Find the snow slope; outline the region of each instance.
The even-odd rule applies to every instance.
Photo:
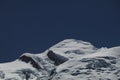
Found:
[[[76,58],[78,56],[82,56],[80,55],[95,53],[97,49],[97,48],[94,47],[91,43],[79,40],[71,39],[68,39],[64,40],[55,45],[48,50],[50,50],[54,51],[54,52],[59,54],[62,55],[63,55],[69,58],[74,58],[75,57]]]
[[[25,53],[22,55],[16,60],[12,62],[5,63],[1,63],[0,66],[0,80],[120,80],[120,46],[116,47],[108,48],[97,48],[91,44],[91,43],[80,40],[70,39],[66,39],[51,47],[44,52],[42,53],[37,54]]]

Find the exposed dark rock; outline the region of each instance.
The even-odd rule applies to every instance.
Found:
[[[38,69],[41,69],[40,65],[37,63],[39,62],[37,62],[30,57],[25,55],[22,56],[18,59],[20,60],[27,63],[29,62],[33,65],[32,66]]]
[[[56,70],[57,69],[53,69],[50,74],[51,77],[54,73],[57,73],[55,72]]]
[[[5,78],[5,73],[2,71],[0,71],[0,78],[3,79]]]
[[[55,66],[56,65],[59,65],[67,61],[69,59],[65,57],[54,53],[54,52],[50,50],[47,55],[50,60],[54,61]]]
[[[115,57],[109,56],[106,56],[102,57],[97,57],[100,58],[104,58],[110,60],[117,59]]]
[[[76,54],[83,54],[85,53],[79,50],[72,50],[70,51],[66,51],[65,54],[75,53]]]
[[[106,62],[105,60],[101,59],[92,59],[86,67],[86,68],[91,69],[92,69],[105,68],[110,66],[111,64]]]
[[[60,72],[65,72],[66,73],[70,71],[69,69],[65,69]]]

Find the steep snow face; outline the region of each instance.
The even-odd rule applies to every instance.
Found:
[[[110,48],[101,48],[96,51],[96,53],[86,55],[81,58],[83,58],[88,57],[86,58],[90,57],[92,58],[93,57],[108,57],[112,56],[110,57],[120,58],[120,46],[116,47]]]
[[[54,63],[49,59],[48,58],[47,56],[45,57],[42,56],[42,58],[39,56],[28,53],[24,53],[23,55],[19,57],[16,61],[5,63],[0,64],[0,80],[40,80],[38,79],[47,80],[49,79],[49,74],[50,76],[51,72],[55,67]]]
[[[56,75],[54,76],[52,80],[119,80],[120,78],[120,59],[115,59],[117,58],[109,59],[105,58],[101,57],[103,58],[85,58],[78,60],[71,60],[64,63],[59,66],[58,67],[56,71]]]
[[[115,47],[111,48],[102,48],[97,50],[96,53],[88,54],[78,58],[78,56],[75,60],[75,58],[64,63],[57,67],[56,72],[57,73],[53,78],[53,80],[64,80],[62,79],[67,80],[120,80],[120,47]]]
[[[51,50],[57,53],[58,54],[65,56],[71,59],[72,58],[76,58],[78,56],[82,56],[86,54],[88,54],[95,53],[97,49],[97,48],[94,47],[91,43],[79,40],[71,39],[68,39],[64,40],[55,45],[48,50]]]
[[[71,39],[67,39],[62,41],[45,51],[45,52],[37,54],[25,53],[22,55],[16,60],[12,62],[5,63],[1,63],[0,66],[0,80],[120,80],[120,46],[116,47],[108,48],[98,48],[94,47],[91,43],[79,40]]]
[[[32,71],[36,71],[36,69],[32,67],[33,66],[28,63],[29,64],[27,64],[18,60],[15,61],[6,63],[4,63],[0,64],[0,80],[21,80],[20,74],[21,76],[23,75],[16,72],[21,71],[21,73],[23,69],[30,69]]]

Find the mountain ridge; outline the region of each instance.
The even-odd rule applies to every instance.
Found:
[[[0,80],[120,80],[120,46],[109,48],[104,47],[100,48],[97,48],[90,43],[85,41],[73,39],[66,39],[51,47],[44,52],[43,53],[35,54],[28,53],[24,53],[16,60],[12,62],[2,63],[0,63]]]

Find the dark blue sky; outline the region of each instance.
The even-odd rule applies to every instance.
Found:
[[[19,56],[23,53],[26,52],[37,53],[42,52],[47,49],[51,46],[62,40],[69,38],[73,38],[88,41],[92,43],[97,47],[107,46],[108,47],[116,46],[120,45],[120,0],[79,0],[79,2],[72,1],[68,1],[64,2],[60,0],[53,1],[49,0],[49,2],[43,2],[40,0],[0,0],[0,62],[3,62],[15,60]]]

